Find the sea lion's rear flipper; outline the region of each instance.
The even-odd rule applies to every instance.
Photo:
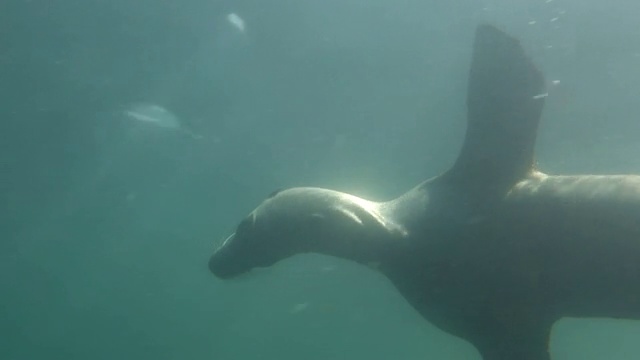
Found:
[[[504,191],[528,173],[532,169],[534,148],[537,130],[546,95],[544,78],[525,53],[518,40],[489,25],[480,25],[476,31],[467,93],[468,123],[465,140],[460,154],[454,166],[447,174],[448,180],[467,188],[474,192],[492,193]]]

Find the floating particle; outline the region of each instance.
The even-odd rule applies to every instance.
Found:
[[[227,18],[228,22],[241,32],[244,32],[246,28],[244,20],[238,15],[235,13],[231,13],[227,15]]]
[[[533,99],[541,99],[547,97],[548,97],[549,94],[547,93],[543,93],[533,96]]]
[[[137,122],[155,126],[161,128],[178,131],[187,135],[195,139],[200,139],[202,136],[193,132],[193,131],[183,125],[177,116],[162,106],[154,104],[143,103],[141,104],[137,104],[128,109],[124,113],[128,118]]]
[[[160,127],[174,129],[179,129],[181,126],[177,116],[161,106],[153,104],[139,104],[124,112],[130,119],[151,124]]]

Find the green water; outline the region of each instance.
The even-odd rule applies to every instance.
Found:
[[[419,317],[381,275],[351,263],[317,255],[298,256],[234,282],[224,283],[208,274],[207,261],[214,248],[256,204],[276,188],[305,184],[333,188],[375,199],[390,198],[447,168],[456,156],[464,133],[466,82],[473,31],[478,22],[490,21],[518,36],[552,83],[538,142],[538,165],[545,171],[567,173],[640,172],[639,144],[640,38],[635,19],[640,7],[636,2],[464,0],[434,1],[403,0],[139,1],[6,0],[0,4],[0,266],[0,359],[310,359],[314,360],[367,359],[479,359],[475,350],[463,341],[443,333]],[[640,323],[630,321],[565,319],[554,326],[551,348],[554,360],[634,359],[640,357]],[[172,112],[189,132],[136,122],[126,116],[126,110],[141,103],[156,104]],[[233,13],[244,21],[244,31],[227,19]]]

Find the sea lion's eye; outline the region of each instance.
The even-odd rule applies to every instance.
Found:
[[[250,227],[250,223],[249,219],[245,218],[244,220],[240,222],[240,223],[237,227],[236,232],[237,234],[240,233],[247,231]]]

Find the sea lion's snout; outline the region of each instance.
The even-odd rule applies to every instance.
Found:
[[[224,272],[220,266],[220,263],[216,257],[216,254],[213,254],[210,258],[208,264],[209,269],[211,273],[218,277],[223,278]]]
[[[266,267],[275,263],[278,259],[273,252],[274,247],[268,242],[264,242],[269,246],[263,247],[259,246],[260,242],[252,238],[247,238],[247,234],[240,233],[236,232],[228,237],[210,258],[208,266],[210,271],[217,277],[221,279],[230,279],[246,273],[255,268],[260,267]]]
[[[240,258],[234,256],[233,246],[233,241],[235,237],[235,234],[231,234],[209,259],[209,270],[217,277],[221,279],[228,279],[248,271],[246,267],[241,264]]]
[[[237,275],[238,275],[238,271],[234,271],[229,267],[224,265],[223,261],[220,261],[219,256],[215,254],[210,257],[209,263],[209,270],[217,277],[221,279],[227,279],[232,278]]]

